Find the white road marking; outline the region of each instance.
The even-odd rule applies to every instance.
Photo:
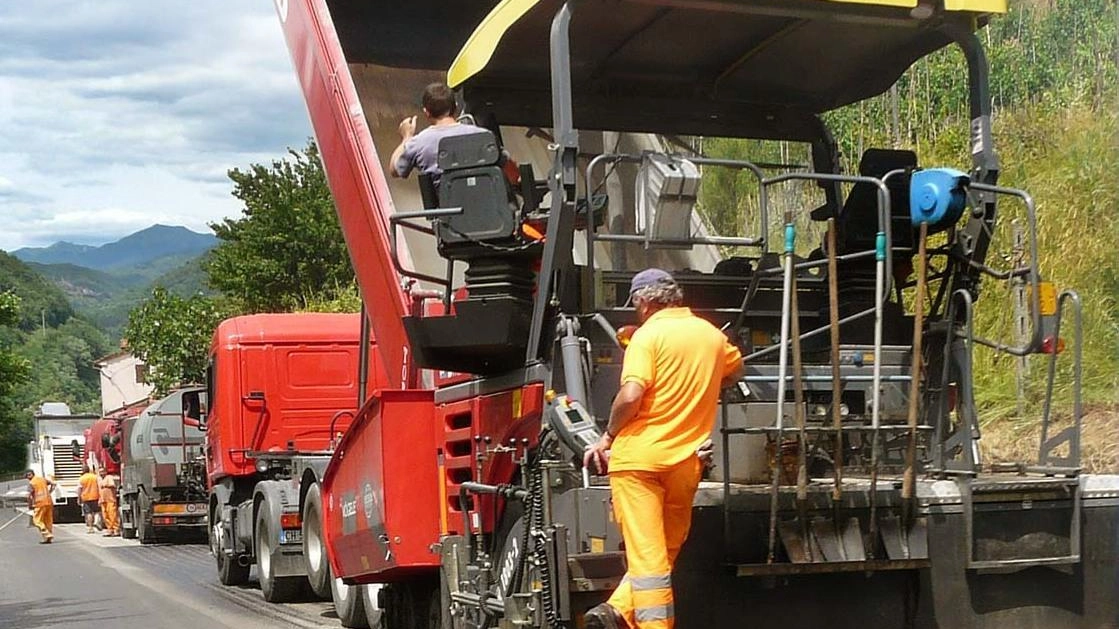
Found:
[[[17,513],[17,515],[12,518],[7,522],[0,526],[0,532],[6,528],[17,520],[24,517],[28,515],[27,513]]]

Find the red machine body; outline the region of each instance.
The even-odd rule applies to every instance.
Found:
[[[122,418],[116,417],[98,419],[90,428],[85,431],[85,448],[87,463],[97,468],[105,468],[108,474],[119,476],[121,471],[121,446],[120,427]],[[104,445],[107,440],[109,445]]]
[[[231,318],[221,323],[214,334],[209,373],[210,408],[207,419],[207,467],[210,484],[226,478],[255,475],[253,452],[328,451],[333,438],[346,431],[352,419],[348,413],[335,416],[337,409],[354,408],[358,395],[358,375],[360,320],[357,314],[264,314]],[[382,371],[374,364],[373,375]]]
[[[445,372],[420,373],[411,362],[412,355],[402,318],[419,310],[434,315],[439,305],[410,300],[394,264],[412,265],[407,248],[399,245],[394,262],[389,218],[396,210],[359,92],[331,11],[347,11],[324,0],[294,0],[277,4],[289,48],[300,81],[348,247],[387,376],[386,388],[375,391],[339,444],[322,480],[325,501],[324,532],[334,573],[351,583],[390,582],[438,568],[440,557],[432,548],[444,534],[464,531],[459,488],[464,481],[509,482],[515,471],[511,456],[495,457],[476,470],[476,443],[536,443],[542,414],[543,386],[536,383],[438,402],[433,388],[464,382],[468,378]],[[474,526],[477,531],[493,530],[492,514]],[[428,78],[422,72],[406,79],[421,86]],[[384,157],[393,148],[381,146]]]

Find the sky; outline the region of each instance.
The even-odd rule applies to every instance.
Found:
[[[283,158],[288,148],[302,149],[312,132],[272,0],[34,0],[0,3],[0,250],[47,245],[60,240],[84,244],[103,244],[156,223],[185,226],[207,232],[207,223],[240,214],[241,205],[232,195],[227,170]]]

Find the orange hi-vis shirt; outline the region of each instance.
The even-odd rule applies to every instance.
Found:
[[[84,502],[93,501],[98,501],[100,497],[99,479],[97,475],[91,472],[88,472],[81,475],[79,479],[80,490],[80,500]]]
[[[709,438],[714,427],[721,381],[736,371],[741,364],[742,354],[715,326],[694,314],[686,307],[665,308],[653,314],[633,335],[624,357],[620,383],[637,382],[646,389],[637,415],[621,429],[612,444],[609,463],[610,471],[658,471],[667,469],[687,459]]]
[[[33,476],[29,482],[33,498],[33,506],[38,507],[51,506],[53,502],[46,479],[39,476]]]

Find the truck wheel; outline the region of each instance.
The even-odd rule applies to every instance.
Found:
[[[142,491],[138,496],[138,501],[139,510],[135,510],[137,502],[133,503],[134,509],[134,519],[136,526],[137,536],[141,544],[150,544],[156,542],[156,537],[150,519],[150,502]]]
[[[122,498],[121,505],[121,537],[124,539],[135,539],[137,535],[135,524],[135,508],[132,502],[132,496]],[[130,521],[126,523],[123,514],[124,510],[123,507],[127,501]]]
[[[380,629],[382,626],[382,613],[378,606],[378,592],[382,586],[379,584],[363,584],[359,588],[368,626],[374,629]]]
[[[220,523],[216,514],[212,509],[208,523],[211,551],[215,557],[220,584],[231,586],[238,586],[247,583],[250,571],[250,565],[241,566],[238,562],[238,557],[227,555],[221,543]]]
[[[334,607],[343,627],[354,629],[366,629],[370,626],[367,620],[364,607],[364,602],[361,592],[362,585],[347,585],[339,578],[332,578],[331,583],[331,590]]]
[[[257,542],[257,552],[256,557],[260,586],[265,600],[271,603],[288,603],[307,598],[308,583],[306,577],[302,576],[288,577],[276,577],[273,572],[271,563],[272,547],[271,523],[269,517],[270,510],[265,503],[260,506],[257,516],[255,535]]]
[[[383,629],[443,629],[442,624],[441,594],[438,580],[426,579],[393,583],[383,587],[385,605],[382,615]]]
[[[315,595],[325,600],[332,599],[332,575],[322,529],[322,501],[320,484],[316,483],[309,488],[305,498],[302,517],[303,551],[310,586]]]

